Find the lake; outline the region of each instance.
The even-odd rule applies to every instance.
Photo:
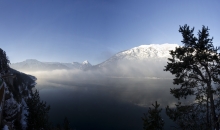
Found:
[[[64,118],[67,117],[70,123],[71,129],[82,130],[143,130],[143,122],[141,118],[148,110],[148,106],[149,106],[156,101],[161,104],[163,110],[165,106],[169,105],[173,106],[177,100],[170,94],[169,90],[175,86],[172,83],[172,79],[160,79],[156,78],[152,79],[146,78],[135,78],[129,77],[125,78],[119,77],[106,77],[100,76],[99,78],[96,74],[95,78],[90,75],[89,77],[87,76],[78,78],[65,75],[47,76],[37,75],[36,77],[38,78],[36,87],[39,91],[42,100],[47,102],[51,107],[49,115],[50,116],[50,120],[55,126],[58,124],[62,125]],[[165,114],[164,111],[162,114],[165,121],[165,129],[170,129],[171,122]]]

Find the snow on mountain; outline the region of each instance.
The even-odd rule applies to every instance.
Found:
[[[91,64],[86,60],[84,61],[83,62],[82,64],[85,65]]]
[[[93,68],[100,71],[100,73],[104,73],[109,76],[124,77],[129,77],[127,76],[134,77],[167,77],[171,75],[163,71],[164,67],[165,66],[167,62],[167,58],[171,56],[170,55],[169,52],[179,46],[180,45],[174,44],[169,44],[165,43],[167,44],[157,44],[143,45],[129,49],[125,51],[120,52],[114,55],[110,58],[102,63],[95,66]]]
[[[146,73],[161,73],[161,71],[165,65],[166,61],[167,63],[167,58],[170,57],[169,51],[174,49],[180,45],[176,44],[170,44],[166,43],[164,44],[158,44],[142,45],[117,53],[107,60],[97,65],[93,66],[86,60],[81,63],[76,62],[70,63],[48,62],[42,62],[32,59],[27,60],[22,62],[11,64],[11,67],[18,70],[23,71],[42,71],[63,69],[67,69],[92,70],[99,70],[104,71],[107,73],[113,73],[111,72],[119,73],[123,73],[123,75],[128,75],[128,73],[133,74],[137,72]]]
[[[86,60],[84,61],[83,62],[80,69],[85,70],[87,70],[91,68],[93,66]]]
[[[1,119],[2,123],[1,125],[6,129],[7,127],[11,129],[26,129],[26,123],[27,125],[25,114],[25,110],[27,115],[28,108],[27,110],[28,105],[25,105],[27,100],[30,96],[30,94],[35,86],[32,84],[36,84],[35,82],[36,78],[33,76],[25,74],[13,69],[10,69],[8,73],[3,76],[9,76],[6,78],[1,77],[0,81],[1,95],[1,103],[4,105],[1,105],[1,114],[2,112]]]
[[[168,59],[166,58],[170,57],[169,51],[174,49],[180,45],[176,44],[170,44],[166,43],[164,44],[155,44],[145,45],[141,45],[137,47],[132,48],[128,50],[120,52],[111,57],[111,58],[100,64],[98,65],[100,66],[104,66],[105,64],[109,64],[109,63],[118,61],[123,60],[131,60],[129,61],[135,60],[144,61],[142,60],[162,59]]]

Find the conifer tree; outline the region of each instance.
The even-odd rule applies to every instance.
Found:
[[[0,73],[3,74],[7,72],[8,71],[10,67],[9,68],[10,60],[9,62],[7,55],[6,57],[6,52],[4,51],[0,48]]]
[[[146,130],[162,130],[164,125],[164,122],[162,118],[161,117],[160,113],[162,110],[163,109],[159,109],[160,104],[159,103],[158,105],[156,100],[155,104],[152,104],[153,108],[153,109],[149,107],[148,113],[146,113],[148,114],[144,113],[144,117],[142,119],[144,123],[144,125],[143,129]]]
[[[49,122],[48,123],[49,118],[48,115],[50,108],[50,106],[47,106],[46,102],[40,101],[39,91],[38,93],[37,89],[34,93],[32,91],[31,96],[32,97],[28,99],[27,102],[26,101],[28,108],[27,106],[28,114],[24,116],[26,116],[27,124],[27,130],[45,130],[50,129]]]
[[[61,128],[60,124],[57,124],[56,129],[57,130],[61,130]]]
[[[69,121],[67,117],[65,117],[64,120],[64,130],[70,130],[70,126],[68,125],[70,125]]]
[[[176,105],[176,109],[173,109],[168,106],[166,109],[167,115],[179,125],[183,129],[213,129],[219,130],[219,108],[220,102],[219,98],[220,88],[220,78],[219,80],[220,72],[220,55],[218,52],[220,48],[214,47],[212,42],[213,38],[209,38],[209,31],[208,27],[203,26],[201,30],[198,31],[198,37],[195,37],[193,33],[195,28],[190,29],[189,25],[183,25],[185,26],[180,26],[179,31],[183,37],[182,41],[183,45],[170,52],[172,58],[168,58],[168,62],[164,70],[169,71],[176,77],[173,80],[173,84],[180,86],[176,88],[170,89],[171,94],[176,98],[179,99],[179,103]],[[191,103],[185,104],[181,103],[180,99],[188,98],[194,98]]]

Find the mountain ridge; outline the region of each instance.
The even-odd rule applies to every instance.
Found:
[[[180,45],[176,44],[171,44],[166,43],[162,44],[157,44],[141,45],[137,47],[136,47],[117,53],[105,61],[97,65],[98,66],[100,67],[106,64],[108,64],[108,62],[112,62],[117,61],[122,59],[125,60],[146,60],[151,58],[156,59],[165,58],[169,58],[170,56],[169,51],[174,49]]]
[[[52,70],[67,69],[65,70],[74,69],[82,69],[82,70],[88,67],[92,66],[87,60],[86,63],[84,63],[85,61],[82,63],[75,62],[71,63],[52,62],[42,62],[35,59],[28,59],[26,60],[21,62],[13,63],[9,66],[12,68],[22,71],[41,71]]]
[[[107,68],[111,67],[112,69],[119,64],[124,64],[124,66],[127,66],[126,62],[131,63],[135,62],[137,63],[149,61],[163,60],[167,60],[168,57],[170,57],[169,51],[174,49],[180,45],[176,44],[173,44],[166,43],[162,44],[156,44],[142,45],[123,51],[117,53],[108,59],[101,63],[96,65],[92,65],[86,60],[81,63],[77,62],[68,63],[54,62],[41,62],[35,59],[28,59],[22,62],[15,63],[11,64],[11,67],[18,70],[34,71],[57,70],[61,69],[72,70],[76,69],[81,70],[92,70],[101,68],[105,67]]]

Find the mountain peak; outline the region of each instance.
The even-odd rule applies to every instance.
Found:
[[[82,65],[83,64],[84,65],[89,65],[90,64],[87,60],[83,61]]]
[[[170,50],[174,50],[175,48],[176,47],[180,45],[176,44],[170,44],[167,43],[163,44],[157,44],[143,45],[136,47],[130,49],[119,53],[115,55],[115,56],[128,59],[138,59],[155,58],[159,58],[168,57],[170,56],[169,51]]]
[[[137,60],[143,61],[141,60],[156,59],[166,58],[170,57],[170,50],[173,50],[180,45],[176,44],[172,44],[166,43],[164,44],[157,44],[141,45],[137,47],[132,48],[118,53],[116,54],[112,57],[106,61],[98,65],[100,65],[101,66],[105,64],[108,64],[112,62],[123,60],[130,60],[128,61]]]

